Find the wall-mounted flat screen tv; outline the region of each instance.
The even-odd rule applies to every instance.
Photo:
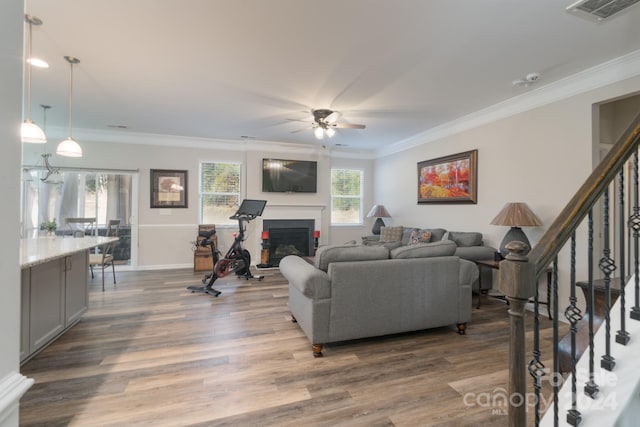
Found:
[[[263,159],[262,192],[284,192],[307,193],[317,193],[317,161],[292,160],[274,159]]]

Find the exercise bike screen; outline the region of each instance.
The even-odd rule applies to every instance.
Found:
[[[242,202],[237,212],[238,215],[242,215],[261,216],[267,202],[266,200],[258,200],[246,199],[242,201]]]

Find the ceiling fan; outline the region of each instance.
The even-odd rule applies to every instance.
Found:
[[[322,139],[326,136],[331,138],[335,133],[335,128],[364,129],[366,125],[360,124],[355,124],[337,121],[341,115],[338,111],[334,111],[329,109],[312,109],[311,113],[313,117],[312,128],[317,139]],[[301,131],[305,129],[302,129],[291,132],[293,133]],[[302,120],[289,119],[295,121],[300,121]]]

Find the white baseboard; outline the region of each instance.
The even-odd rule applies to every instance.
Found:
[[[19,401],[24,393],[33,385],[34,380],[14,371],[5,376],[0,382],[0,427],[4,426],[15,425],[15,420],[17,420],[19,405]]]

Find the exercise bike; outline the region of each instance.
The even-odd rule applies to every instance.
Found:
[[[199,236],[204,238],[198,245],[205,246],[210,246],[213,260],[213,271],[203,279],[204,286],[190,286],[186,288],[192,292],[206,293],[216,297],[222,292],[213,288],[213,283],[219,278],[224,277],[231,273],[235,273],[239,277],[243,276],[247,280],[251,279],[262,280],[264,276],[255,276],[250,272],[251,257],[250,252],[242,247],[242,243],[245,239],[246,224],[257,217],[261,216],[266,204],[266,200],[257,200],[245,199],[235,214],[229,218],[238,221],[239,231],[236,235],[232,245],[223,258],[220,258],[220,254],[211,238],[215,230],[200,232]]]

